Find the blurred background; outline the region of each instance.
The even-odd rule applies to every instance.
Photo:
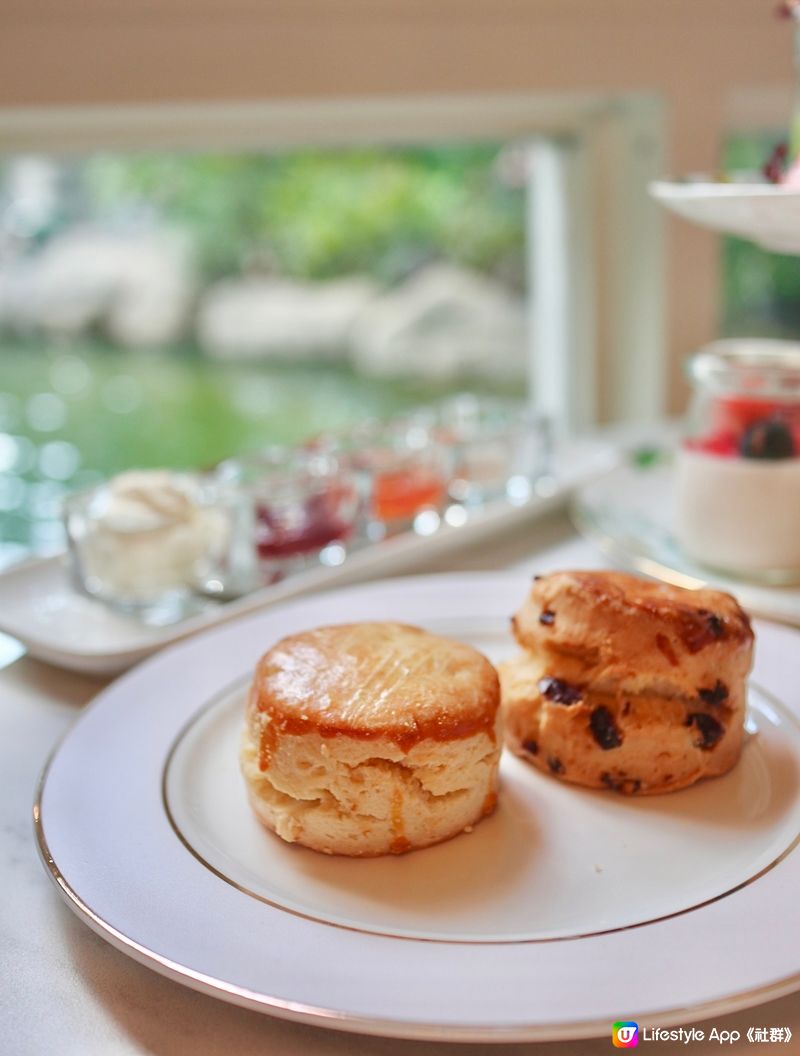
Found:
[[[799,262],[665,219],[647,201],[646,180],[663,172],[757,170],[786,131],[791,108],[791,37],[760,0],[702,0],[643,6],[631,0],[595,5],[547,0],[401,2],[274,5],[259,11],[241,0],[196,11],[176,0],[163,3],[37,0],[7,8],[0,60],[0,542],[42,550],[60,544],[59,496],[129,466],[204,466],[264,442],[291,442],[374,415],[388,415],[460,390],[542,397],[557,417],[570,391],[587,407],[580,424],[681,409],[681,361],[703,341],[719,335],[800,336]],[[251,116],[244,131],[226,128],[225,106],[304,103],[277,136]],[[363,110],[352,137],[326,132],[324,116],[308,119],[308,99]],[[527,148],[534,138],[551,144],[554,164],[535,180]],[[397,100],[408,130],[368,113],[374,99]],[[655,104],[619,131],[615,122],[629,99],[645,95]],[[467,103],[431,119],[425,94]],[[485,102],[504,98],[517,100],[496,128]],[[567,378],[555,399],[546,395],[562,360]],[[549,231],[563,205],[565,221]]]
[[[59,495],[131,466],[206,466],[251,446],[295,441],[375,415],[390,415],[465,387],[488,394],[520,391],[525,377],[524,202],[512,149],[483,144],[418,148],[242,153],[99,154],[69,159],[36,155],[5,158],[0,173],[0,518],[4,540],[41,548],[60,540]]]

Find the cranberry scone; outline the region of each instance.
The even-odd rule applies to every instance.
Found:
[[[524,652],[500,667],[506,741],[514,752],[561,779],[589,787],[614,789],[627,794],[655,794],[683,788],[702,778],[725,774],[738,760],[743,740],[747,676],[752,665],[753,633],[747,616],[732,596],[715,590],[692,591],[615,572],[567,571],[536,578],[523,605],[512,619],[513,632]]]

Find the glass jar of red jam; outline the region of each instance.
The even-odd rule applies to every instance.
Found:
[[[267,583],[286,573],[316,564],[339,565],[345,558],[347,545],[354,536],[360,511],[359,492],[354,474],[330,453],[319,450],[275,446],[221,463],[217,474],[227,487],[238,492],[240,514],[237,535],[240,554],[231,556],[240,577],[248,562],[256,564],[258,581]]]
[[[785,582],[800,579],[800,344],[774,340],[741,340],[718,341],[704,348],[688,362],[688,376],[693,388],[685,436],[677,456],[675,529],[678,541],[690,557],[722,571],[769,582]]]

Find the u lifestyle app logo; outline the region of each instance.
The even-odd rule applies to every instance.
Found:
[[[639,1033],[638,1023],[631,1021],[614,1022],[612,1029],[612,1040],[614,1047],[621,1048],[629,1048],[638,1047]]]

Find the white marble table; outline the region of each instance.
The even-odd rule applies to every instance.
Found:
[[[520,1045],[441,1045],[352,1036],[284,1022],[226,1004],[178,985],[137,964],[96,936],[66,908],[38,860],[32,832],[31,807],[37,778],[52,748],[103,682],[58,670],[25,657],[14,641],[0,637],[0,1048],[4,1056],[145,1056],[222,1056],[264,1056],[416,1056],[436,1050],[452,1054],[527,1053],[531,1056],[598,1056],[612,1051],[609,1037],[590,1041]],[[434,570],[519,568],[523,584],[527,574],[559,567],[599,567],[604,563],[587,545],[576,539],[563,518],[557,516],[494,542],[491,548],[462,553]],[[725,1052],[800,1052],[800,995],[794,995],[753,1009],[700,1024],[708,1034],[712,1027],[740,1031],[743,1041],[724,1047]],[[756,672],[761,683],[800,710],[800,682],[779,684],[768,650],[759,651]],[[791,1045],[751,1045],[744,1039],[748,1026],[791,1026],[795,1039]],[[720,1052],[719,1043],[704,1041],[687,1046],[662,1043],[653,1047],[664,1054],[688,1050],[695,1056]],[[780,628],[772,646],[800,650],[800,632]],[[786,925],[798,928],[798,918]]]

